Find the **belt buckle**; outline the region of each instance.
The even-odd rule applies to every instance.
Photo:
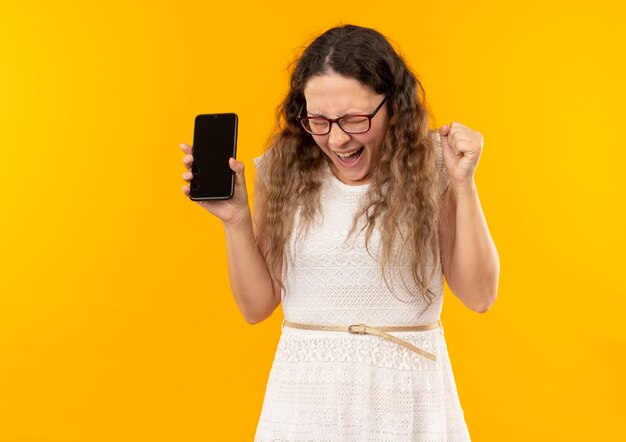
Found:
[[[354,325],[349,325],[348,330],[349,333],[354,334],[366,334],[366,325],[364,324],[352,324]],[[354,331],[353,327],[357,327],[356,331],[355,329]]]

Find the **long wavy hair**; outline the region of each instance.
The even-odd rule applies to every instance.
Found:
[[[379,227],[382,256],[380,261],[384,282],[393,294],[389,281],[394,263],[409,269],[417,289],[429,305],[436,296],[430,289],[435,273],[435,266],[424,265],[432,258],[439,262],[437,186],[438,182],[437,151],[438,145],[428,124],[433,115],[426,105],[424,89],[403,59],[382,34],[375,30],[348,24],[330,29],[315,38],[289,66],[291,72],[289,92],[276,109],[276,128],[267,140],[265,166],[267,197],[264,213],[267,225],[267,252],[265,258],[272,278],[285,290],[281,263],[287,264],[287,245],[293,229],[296,210],[300,210],[301,227],[306,231],[320,211],[320,192],[324,170],[330,161],[308,133],[302,129],[296,118],[305,100],[303,90],[310,77],[333,72],[357,80],[377,93],[387,95],[388,124],[377,166],[370,173],[370,185],[365,196],[366,202],[355,215],[348,237],[355,232],[360,217],[366,221],[360,231],[366,230],[365,239],[366,247],[375,228]],[[411,292],[406,283],[402,277],[404,288]]]

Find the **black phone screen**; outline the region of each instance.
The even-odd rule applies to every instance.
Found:
[[[193,144],[192,149],[193,161],[191,169],[193,177],[190,183],[189,197],[193,200],[228,199],[234,195],[234,173],[230,168],[228,162],[230,157],[236,158],[236,150],[238,118],[235,113],[222,113],[220,114],[207,114],[197,115],[195,119]]]

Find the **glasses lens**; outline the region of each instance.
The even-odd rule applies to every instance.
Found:
[[[306,118],[302,120],[305,129],[313,134],[324,134],[328,132],[329,126],[328,121],[322,119],[312,118]]]
[[[340,126],[347,132],[357,133],[362,132],[366,132],[369,128],[369,120],[367,117],[357,116],[348,116],[339,120]]]

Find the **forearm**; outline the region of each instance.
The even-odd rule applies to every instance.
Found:
[[[480,202],[476,186],[473,180],[470,185],[455,186],[456,206],[455,239],[452,252],[448,284],[453,292],[463,301],[465,305],[479,312],[485,312],[496,299],[500,267],[498,253],[494,242],[490,234]]]
[[[224,224],[225,235],[228,260],[228,272],[231,289],[240,310],[247,321],[251,323],[259,322],[269,316],[278,305],[274,292],[270,275],[265,262],[256,244],[251,219],[248,215],[242,222],[235,225]]]

